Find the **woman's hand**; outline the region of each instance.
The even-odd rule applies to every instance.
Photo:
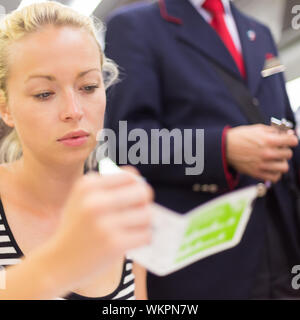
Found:
[[[53,238],[50,247],[53,253],[53,258],[57,271],[55,277],[59,283],[63,283],[71,289],[82,285],[96,274],[108,268],[111,264],[128,250],[147,244],[151,239],[151,213],[149,205],[153,198],[153,191],[144,181],[137,181],[133,173],[123,173],[106,176],[100,176],[95,173],[89,173],[78,180],[64,206],[62,221],[56,234]]]

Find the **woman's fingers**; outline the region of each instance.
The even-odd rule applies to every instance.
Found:
[[[110,214],[113,212],[122,212],[125,210],[131,210],[149,204],[153,199],[153,191],[151,187],[147,184],[143,182],[135,182],[131,184],[124,185],[109,189],[101,189],[97,185],[88,192],[84,197],[84,202],[83,204],[86,210],[92,214],[97,214],[101,213],[101,215]]]
[[[126,165],[127,166],[122,166],[121,168],[126,171],[135,175],[138,177],[140,177],[140,173],[134,166]]]
[[[150,244],[152,237],[152,233],[150,228],[149,230],[145,231],[145,230],[132,233],[127,233],[127,234],[124,240],[125,246],[124,250],[134,249],[141,246]]]
[[[96,189],[107,190],[117,188],[128,185],[137,183],[136,177],[130,173],[126,172],[122,172],[115,174],[102,176],[97,173],[93,172],[87,174],[81,178],[77,182],[78,187],[83,191],[88,192],[92,191]]]
[[[123,211],[122,212],[118,211],[111,213],[110,217],[109,217],[114,224],[120,228],[127,229],[141,229],[150,227],[152,222],[153,214],[150,205],[146,205],[148,206],[143,206],[136,208]]]

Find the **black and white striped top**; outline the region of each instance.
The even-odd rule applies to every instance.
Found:
[[[85,297],[75,293],[71,293],[66,296],[62,298],[56,298],[59,300],[135,300],[134,292],[135,286],[134,279],[134,275],[132,271],[132,260],[125,259],[121,278],[120,282],[117,288],[110,294],[102,297],[96,298]],[[16,242],[14,237],[7,222],[4,210],[1,199],[0,200],[0,271],[1,267],[5,267],[19,263],[21,258],[23,257],[23,253]]]

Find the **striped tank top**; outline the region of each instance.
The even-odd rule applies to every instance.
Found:
[[[134,292],[135,286],[134,279],[134,275],[132,271],[132,266],[133,262],[129,259],[125,259],[122,272],[121,278],[118,286],[111,294],[104,296],[95,298],[87,297],[74,293],[73,292],[62,298],[56,298],[56,300],[135,300]],[[5,214],[1,199],[0,200],[0,272],[4,268],[8,266],[17,264],[24,255],[16,242],[8,224]]]

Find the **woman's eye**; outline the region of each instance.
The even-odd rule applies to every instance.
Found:
[[[33,96],[37,99],[42,100],[46,100],[54,93],[48,92],[44,92],[36,95]]]
[[[100,87],[97,85],[90,85],[88,86],[84,86],[83,89],[86,93],[92,93],[98,88]]]

